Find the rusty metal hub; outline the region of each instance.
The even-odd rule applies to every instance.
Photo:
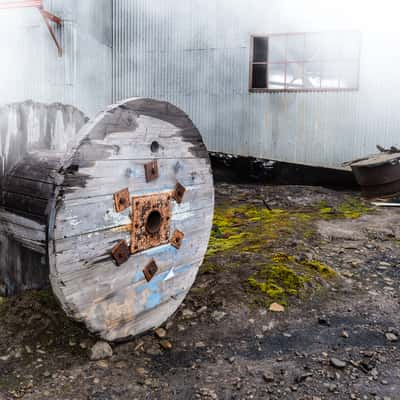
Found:
[[[134,197],[132,200],[132,222],[131,253],[133,254],[151,248],[169,243],[170,231],[171,203],[171,194],[167,193],[140,197]]]

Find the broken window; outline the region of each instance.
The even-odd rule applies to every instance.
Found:
[[[281,34],[265,36],[253,36],[251,45],[250,86],[250,91],[318,91],[341,90],[357,90],[359,83],[360,52],[361,36],[359,32],[330,32],[328,33],[309,33]]]

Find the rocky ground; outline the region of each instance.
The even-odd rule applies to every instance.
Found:
[[[0,299],[0,400],[19,398],[36,400],[187,399],[400,399],[400,354],[399,347],[400,209],[374,209],[360,199],[357,193],[339,192],[321,188],[290,186],[259,186],[218,184],[215,219],[209,250],[196,282],[184,305],[162,328],[127,343],[113,344],[99,343],[82,328],[66,319],[49,292],[31,293],[12,299]]]

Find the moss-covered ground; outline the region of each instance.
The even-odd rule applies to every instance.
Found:
[[[267,306],[273,302],[278,302],[283,305],[289,305],[293,299],[305,298],[330,283],[337,281],[337,275],[334,269],[309,255],[304,256],[308,245],[317,240],[315,226],[317,220],[356,219],[372,211],[364,202],[348,195],[340,204],[330,205],[324,200],[306,208],[296,207],[289,209],[271,208],[259,203],[226,201],[219,203],[215,210],[213,228],[205,262],[201,269],[201,273],[230,274],[237,272],[242,276],[242,285],[245,291],[250,294],[251,301]]]

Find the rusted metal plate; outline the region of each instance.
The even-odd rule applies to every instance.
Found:
[[[143,273],[145,277],[145,278],[148,282],[151,281],[156,274],[158,270],[158,267],[155,261],[153,260],[144,268]]]
[[[129,258],[130,254],[129,247],[126,241],[125,240],[121,240],[112,250],[112,255],[118,266],[119,266],[126,262]]]
[[[184,233],[176,229],[171,240],[171,245],[178,249],[180,249],[181,246],[184,238]]]
[[[170,230],[171,202],[172,195],[169,193],[160,194],[141,197],[134,197],[132,200],[132,227],[131,250],[132,254],[151,248],[169,243]]]
[[[115,208],[117,212],[121,212],[130,207],[131,203],[130,202],[130,194],[128,188],[126,188],[114,194],[114,198]]]
[[[178,204],[181,204],[183,200],[184,195],[186,191],[186,189],[183,185],[178,182],[177,182],[174,193],[174,198]]]
[[[146,181],[149,182],[156,180],[159,176],[158,164],[157,160],[152,161],[144,165],[145,171]]]

